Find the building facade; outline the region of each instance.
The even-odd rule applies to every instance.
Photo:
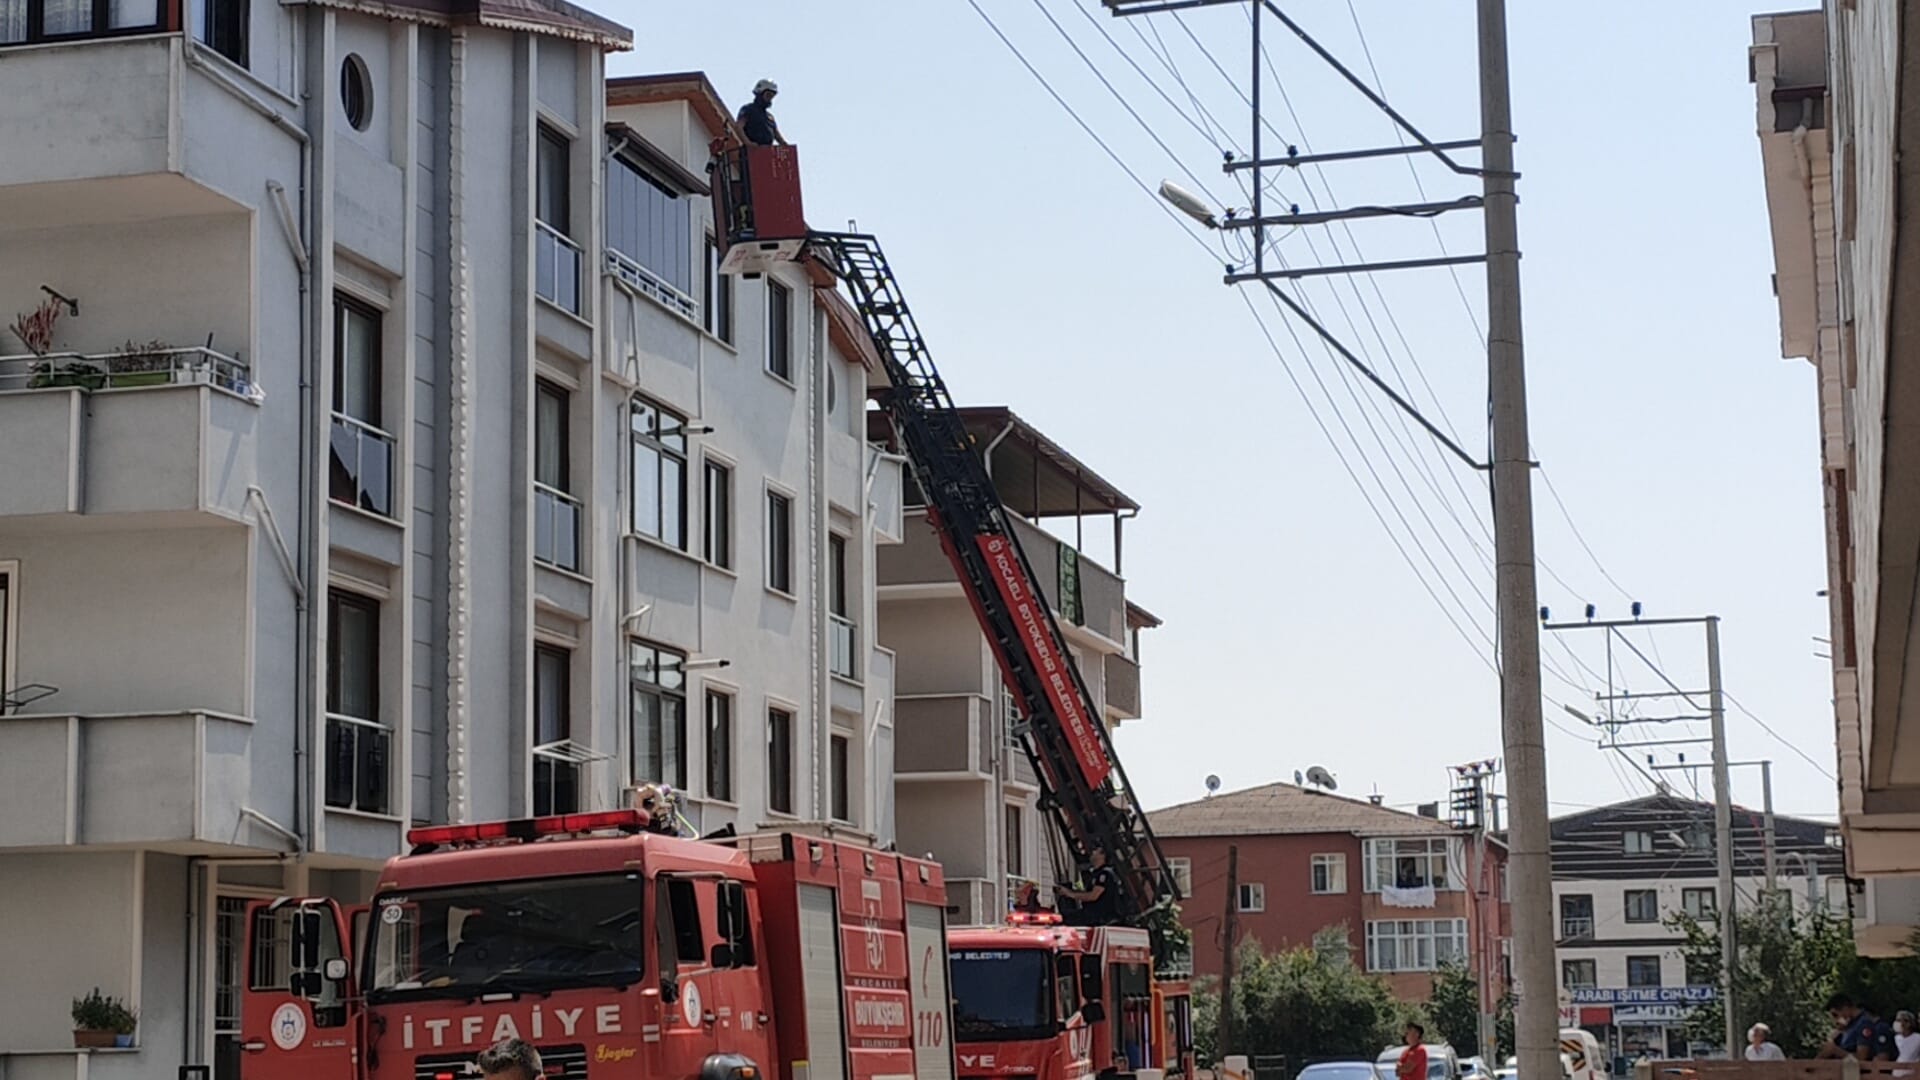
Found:
[[[1920,471],[1920,395],[1903,374],[1920,356],[1920,230],[1897,211],[1920,187],[1920,35],[1902,33],[1902,6],[1894,0],[1861,0],[1814,11],[1755,16],[1750,57],[1772,240],[1783,357],[1808,359],[1815,366],[1825,506],[1839,804],[1849,874],[1865,883],[1854,904],[1858,948],[1871,956],[1903,953],[1920,923],[1920,740],[1903,736],[1920,728],[1920,709],[1906,677],[1920,677],[1920,639],[1914,635],[1915,551],[1920,548],[1920,505],[1906,495]]]
[[[1434,817],[1408,813],[1314,789],[1279,782],[1153,811],[1150,822],[1182,885],[1182,920],[1195,934],[1194,971],[1218,976],[1223,954],[1206,943],[1218,941],[1227,903],[1235,904],[1238,942],[1256,941],[1268,952],[1307,947],[1336,951],[1364,970],[1381,976],[1401,1000],[1420,1001],[1430,997],[1434,972],[1455,963],[1475,973],[1491,1001],[1498,1000],[1509,981],[1510,912],[1506,897],[1505,848],[1496,839],[1457,829]],[[1227,897],[1228,851],[1237,848],[1237,896]]]
[[[1689,971],[1683,951],[1684,933],[1668,922],[1677,913],[1712,922],[1718,910],[1713,804],[1658,794],[1555,819],[1551,827],[1557,945],[1563,1026],[1582,1026],[1593,1032],[1612,1057],[1689,1057],[1718,1047],[1690,1044],[1683,1026],[1693,1005],[1716,995],[1715,979]],[[1848,889],[1834,825],[1789,817],[1773,818],[1771,842],[1764,814],[1736,809],[1733,842],[1737,910],[1753,910],[1768,888],[1767,867],[1773,866],[1779,896],[1799,910],[1819,907],[1845,913]]]
[[[947,875],[951,924],[996,923],[1004,917],[1012,892],[1030,880],[1049,893],[1061,869],[1055,866],[1054,826],[1038,809],[1039,791],[1031,765],[1017,743],[1019,709],[1005,688],[993,652],[909,480],[904,544],[878,549],[878,603],[882,643],[898,658],[896,697],[898,834],[901,849],[941,860]],[[1084,554],[1087,524],[1111,524],[1115,556],[1124,551],[1123,520],[1139,512],[1134,502],[1006,407],[980,407],[961,411],[1056,617],[1098,713],[1110,727],[1140,717],[1139,636],[1160,621],[1128,600],[1119,564],[1110,569]],[[884,420],[876,414],[871,432],[876,442],[888,438]],[[1040,525],[1051,521],[1070,541]]]
[[[892,657],[874,643],[873,547],[901,537],[899,463],[865,444],[863,404],[871,347],[824,277],[800,265],[752,282],[715,276],[702,164],[727,115],[699,75],[606,82],[603,55],[630,45],[629,31],[560,1],[441,7],[165,0],[128,8],[0,7],[0,115],[13,139],[0,165],[0,292],[13,325],[0,348],[0,875],[0,1074],[148,1078],[194,1062],[237,1076],[242,924],[250,901],[290,893],[363,900],[410,824],[616,806],[630,784],[662,780],[685,792],[695,828],[813,819],[891,841]],[[66,1050],[69,1000],[97,987],[139,1011],[134,1047],[113,1053]]]

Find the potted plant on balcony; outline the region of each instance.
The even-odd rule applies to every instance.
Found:
[[[88,390],[98,390],[104,385],[106,377],[98,366],[82,362],[71,362],[62,364],[57,367],[50,361],[39,361],[32,365],[28,387],[32,389],[53,388],[76,388]]]
[[[30,352],[37,356],[43,356],[51,349],[54,328],[62,310],[61,304],[50,298],[33,311],[19,314],[10,328],[13,333]]]
[[[75,1048],[127,1047],[132,1045],[132,1038],[137,1026],[137,1015],[119,999],[104,996],[97,986],[87,996],[73,999],[71,1013],[74,1024],[73,1036]]]
[[[109,357],[107,385],[114,388],[125,388],[166,384],[172,381],[174,364],[178,351],[165,341],[153,340],[142,344],[129,340]]]

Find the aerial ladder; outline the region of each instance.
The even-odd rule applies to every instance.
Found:
[[[877,395],[926,502],[926,511],[984,632],[1023,719],[1017,738],[1041,786],[1041,811],[1052,819],[1073,858],[1083,861],[1095,847],[1104,850],[1120,886],[1114,907],[1119,922],[1147,927],[1179,897],[1166,862],[1120,765],[1110,739],[991,478],[933,361],[881,245],[871,234],[809,230],[802,214],[797,156],[794,146],[743,146],[723,140],[715,142],[712,172],[717,234],[723,237],[722,272],[757,275],[784,261],[813,261],[843,282],[880,358],[889,386]]]

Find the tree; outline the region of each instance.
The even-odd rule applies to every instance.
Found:
[[[1250,938],[1237,949],[1234,994],[1234,1053],[1250,1055],[1286,1055],[1293,1066],[1318,1057],[1357,1056],[1370,1059],[1384,1046],[1398,1042],[1399,1026],[1416,1013],[1395,1000],[1383,981],[1356,968],[1336,944],[1345,933],[1316,935],[1316,945],[1269,954]],[[1216,984],[1194,993],[1194,1024],[1198,1052],[1204,1060],[1218,1060],[1214,1037],[1220,1003]]]
[[[1435,1029],[1431,1035],[1445,1040],[1464,1056],[1479,1054],[1479,988],[1473,974],[1458,962],[1449,962],[1433,975],[1431,994],[1427,1009]]]
[[[1813,1057],[1832,1032],[1824,1010],[1825,1000],[1840,987],[1843,967],[1858,971],[1849,923],[1824,912],[1793,913],[1782,903],[1736,915],[1735,930],[1739,948],[1732,986],[1739,1031],[1761,1021],[1769,1025],[1774,1039],[1790,1058]],[[1727,974],[1722,963],[1718,917],[1699,919],[1680,913],[1668,922],[1686,935],[1683,947],[1690,983],[1714,986],[1722,991],[1714,1001],[1695,1006],[1687,1021],[1689,1038],[1718,1045],[1723,1041]]]

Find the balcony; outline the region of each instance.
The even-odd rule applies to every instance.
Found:
[[[580,536],[583,507],[581,501],[561,490],[536,482],[534,503],[535,557],[537,561],[571,572],[580,572]]]
[[[0,517],[186,511],[241,517],[249,488],[255,484],[255,431],[261,394],[244,362],[206,349],[193,348],[132,352],[0,356],[0,442],[8,467],[0,472]]]
[[[986,699],[973,695],[895,696],[895,767],[897,777],[910,780],[909,774],[927,774],[930,779],[943,774],[954,777],[982,777],[990,776],[996,747],[991,736],[990,704]]]
[[[1139,719],[1142,714],[1139,665],[1122,654],[1108,654],[1105,658],[1105,704],[1109,713],[1116,714],[1122,719]]]
[[[341,413],[333,413],[330,443],[329,496],[335,502],[355,507],[383,517],[393,518],[393,484],[394,436],[365,422]]]
[[[538,296],[570,314],[580,315],[580,285],[583,251],[576,243],[544,222],[535,221],[535,291]]]
[[[606,250],[607,271],[636,290],[650,297],[689,320],[700,319],[699,305],[694,299],[662,278],[622,251],[610,246]]]
[[[840,615],[829,615],[830,671],[836,676],[850,680],[858,678],[858,666],[856,662],[858,637],[856,625],[849,619]]]
[[[0,848],[126,844],[187,843],[235,844],[235,836],[248,833],[241,820],[249,796],[252,720],[197,710],[171,714],[41,715],[0,716]]]
[[[328,712],[326,719],[325,800],[330,808],[355,810],[363,813],[386,814],[391,810],[392,750],[392,730],[386,724]]]

